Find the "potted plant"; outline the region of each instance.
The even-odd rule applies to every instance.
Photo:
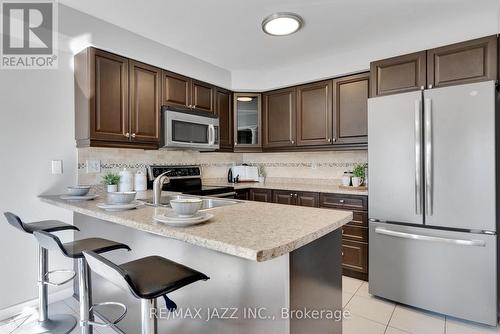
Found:
[[[108,173],[103,176],[103,184],[107,186],[107,192],[117,192],[118,190],[118,185],[120,181],[120,177],[118,174],[112,173]]]
[[[365,178],[365,172],[366,164],[357,164],[354,168],[353,172],[352,183],[353,187],[358,187],[362,185]]]
[[[265,165],[263,164],[259,164],[258,167],[258,171],[259,181],[260,183],[264,183],[265,182],[265,178],[267,174],[265,169]]]

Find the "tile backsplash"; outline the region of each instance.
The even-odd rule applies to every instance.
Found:
[[[256,164],[263,164],[266,168],[268,178],[332,179],[339,179],[345,170],[351,170],[356,164],[367,162],[367,151],[339,151],[305,152],[267,153],[203,153],[192,151],[171,151],[161,150],[155,151],[131,149],[91,148],[78,148],[78,183],[83,184],[96,184],[100,182],[102,175],[110,171],[117,172],[124,168],[134,171],[141,169],[150,164],[183,165],[202,165],[202,177],[206,179],[225,178],[228,168],[235,164],[247,163],[251,165]],[[87,173],[87,160],[100,160],[101,166],[101,173]]]

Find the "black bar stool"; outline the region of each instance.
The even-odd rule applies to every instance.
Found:
[[[204,274],[185,266],[158,256],[151,256],[139,259],[119,265],[115,264],[94,252],[90,252],[84,251],[83,253],[89,266],[94,272],[118,286],[130,292],[141,301],[141,334],[157,334],[157,317],[152,315],[157,306],[157,297],[164,296],[168,310],[175,310],[177,305],[167,297],[167,294],[185,286],[200,280],[207,280],[210,278]]]
[[[39,315],[37,322],[21,327],[18,333],[24,333],[35,334],[44,333],[65,334],[70,332],[76,325],[76,318],[70,315],[52,315],[49,319],[48,314],[48,285],[55,286],[60,286],[72,280],[75,276],[74,271],[58,271],[48,272],[48,254],[45,248],[39,246],[38,251],[38,292]],[[55,232],[69,230],[74,230],[79,231],[78,227],[55,220],[48,220],[29,223],[24,223],[17,215],[5,211],[4,215],[10,225],[25,233],[32,234],[36,231]],[[56,272],[72,272],[73,276],[65,281],[56,283],[50,282],[47,276]]]
[[[94,306],[92,303],[91,276],[82,251],[91,251],[98,254],[120,249],[126,249],[130,252],[130,247],[124,244],[101,238],[90,238],[73,241],[63,244],[58,237],[50,233],[43,231],[34,231],[33,235],[37,239],[40,246],[49,250],[58,250],[67,257],[78,260],[79,297],[80,301],[80,325],[82,334],[93,334],[93,329],[92,324],[94,319],[92,310]]]

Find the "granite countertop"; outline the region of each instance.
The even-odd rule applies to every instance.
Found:
[[[248,189],[252,188],[269,189],[281,190],[300,191],[304,191],[326,193],[348,194],[357,195],[368,195],[368,191],[364,190],[348,190],[340,188],[338,183],[327,182],[321,183],[312,181],[308,183],[303,179],[299,182],[268,181],[262,183],[257,182],[231,183],[225,182],[219,179],[204,179],[202,184],[210,186],[230,186],[237,190],[238,189]]]
[[[208,222],[190,227],[172,227],[152,220],[155,215],[165,213],[170,208],[157,208],[149,206],[144,206],[133,210],[117,212],[108,212],[96,207],[98,203],[103,201],[103,195],[92,201],[65,201],[56,196],[44,195],[39,198],[44,202],[82,214],[139,230],[183,241],[198,246],[243,258],[256,261],[265,261],[281,256],[301,247],[341,227],[353,219],[352,212],[328,209],[314,208],[248,201],[241,201],[237,204],[208,209],[215,217]]]

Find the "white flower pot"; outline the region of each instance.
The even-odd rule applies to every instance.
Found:
[[[117,192],[118,190],[118,185],[107,185],[107,192]]]

